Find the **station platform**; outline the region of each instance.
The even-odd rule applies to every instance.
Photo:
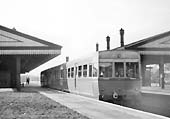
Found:
[[[84,115],[92,119],[131,119],[168,119],[170,118],[166,117],[150,113],[133,109],[105,102],[90,98],[74,94],[62,92],[60,91],[50,89],[48,90],[40,90],[39,93],[44,95],[53,100],[59,103]]]
[[[158,87],[155,86],[151,87],[147,86],[149,87],[142,87],[141,89],[141,93],[145,93],[154,94],[165,95],[169,95],[170,97],[170,86],[168,86],[164,89],[160,89],[162,88],[157,86]]]
[[[161,89],[161,87],[155,86],[151,87],[142,87],[141,90],[141,95],[139,99],[139,101],[137,107],[134,106],[134,108],[141,110],[146,110],[144,111],[150,112],[156,114],[163,115],[167,117],[170,117],[170,87],[168,86],[165,87],[165,89]]]

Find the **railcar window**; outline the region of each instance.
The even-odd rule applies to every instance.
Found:
[[[124,66],[123,62],[115,62],[115,77],[124,77]]]
[[[68,78],[70,78],[70,68],[68,68]]]
[[[87,65],[83,65],[83,77],[87,77]]]
[[[139,67],[137,62],[127,62],[126,65],[126,76],[132,78],[136,78],[140,75],[139,74],[138,68],[139,70],[138,66]]]
[[[73,79],[74,75],[74,67],[72,67],[71,70],[71,76]]]
[[[100,77],[112,77],[112,63],[100,63],[99,66],[99,71]]]
[[[93,67],[93,77],[97,77],[97,73],[98,69],[97,66],[98,68],[97,64],[94,64]]]
[[[89,77],[92,77],[92,65],[89,65]]]
[[[78,69],[78,77],[81,77],[82,75],[82,66],[79,66]]]

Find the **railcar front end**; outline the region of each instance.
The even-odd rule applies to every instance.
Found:
[[[99,99],[102,100],[109,100],[115,101],[128,100],[132,100],[138,96],[140,92],[141,83],[140,80],[140,58],[137,52],[129,51],[106,51],[104,52],[100,52],[99,59],[99,82],[98,80],[99,86]]]

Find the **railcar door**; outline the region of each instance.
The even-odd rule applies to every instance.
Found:
[[[77,80],[77,66],[75,69],[75,79],[74,84],[76,90]]]

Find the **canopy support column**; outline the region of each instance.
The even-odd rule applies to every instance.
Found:
[[[160,70],[160,74],[161,88],[164,89],[165,88],[165,84],[164,77],[165,79],[164,68],[164,58],[165,57],[161,56],[159,67],[160,68],[159,72]]]
[[[146,64],[143,63],[145,62],[142,62],[141,67],[141,72],[142,82],[142,86],[146,86],[145,71],[146,71]]]
[[[19,92],[21,89],[20,81],[20,77],[21,65],[21,58],[20,57],[16,57],[16,87]]]

